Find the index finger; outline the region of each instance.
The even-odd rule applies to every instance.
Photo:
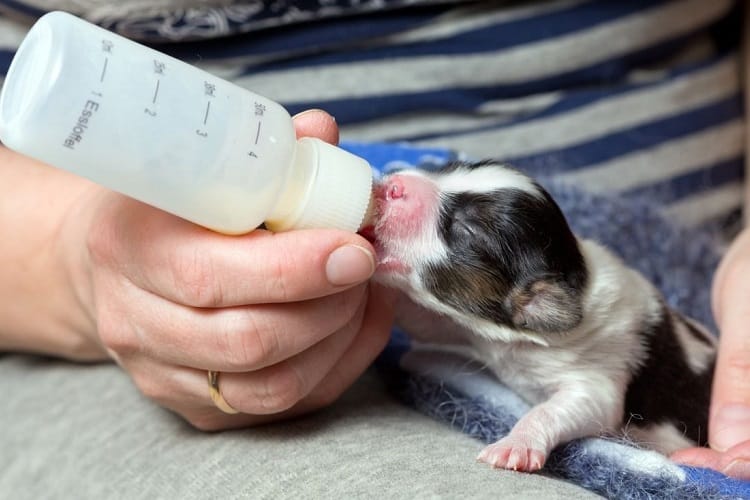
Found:
[[[263,230],[257,230],[243,236],[228,236],[219,234],[165,214],[159,222],[151,218],[138,229],[144,232],[138,239],[149,243],[132,249],[138,255],[131,255],[127,260],[136,263],[125,271],[129,279],[138,286],[173,302],[190,306],[207,308],[298,301],[329,295],[351,287],[368,279],[375,270],[374,252],[369,242],[357,234],[329,229],[315,229],[273,233]]]
[[[301,112],[293,117],[293,121],[297,137],[314,136],[332,144],[337,144],[339,139],[339,133],[337,125],[334,118],[325,111],[316,109],[311,109]]]

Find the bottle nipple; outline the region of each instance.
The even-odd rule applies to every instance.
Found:
[[[290,229],[335,228],[356,232],[362,225],[372,198],[372,169],[365,160],[317,138],[303,138],[298,141],[294,161],[297,167],[294,171],[310,172],[308,183],[302,194],[303,199],[292,200],[283,199],[282,204],[294,204],[296,208],[282,217],[266,220],[266,226],[273,231],[282,231]],[[289,182],[302,182],[299,176]],[[290,207],[278,207],[280,212]]]

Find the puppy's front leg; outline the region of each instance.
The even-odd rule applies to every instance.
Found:
[[[613,384],[608,383],[609,391],[602,386],[596,387],[575,387],[559,390],[548,400],[535,406],[519,420],[508,435],[485,448],[476,459],[494,467],[527,472],[533,472],[543,467],[551,451],[558,445],[580,437],[596,435],[616,429],[621,422],[623,409],[622,405],[615,402],[613,395],[617,393]]]

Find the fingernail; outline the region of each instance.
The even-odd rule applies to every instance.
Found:
[[[330,255],[326,264],[326,275],[328,280],[331,284],[339,286],[355,284],[369,279],[372,275],[375,269],[375,264],[374,257],[368,249],[355,245],[347,245],[334,250]]]
[[[712,423],[712,434],[710,437],[711,447],[719,451],[725,451],[730,448],[739,443],[750,439],[750,408],[746,406],[738,404],[730,404],[719,409]]]
[[[722,471],[725,475],[736,478],[745,479],[745,480],[750,479],[750,461],[742,459],[735,459],[722,469]]]
[[[323,110],[316,108],[311,108],[298,113],[293,116],[293,120],[301,116],[303,116],[311,113],[315,113],[324,112]]]

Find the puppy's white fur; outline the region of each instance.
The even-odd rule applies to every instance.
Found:
[[[535,407],[520,420],[508,436],[485,449],[479,458],[495,466],[523,470],[535,470],[542,467],[550,451],[559,444],[580,437],[618,432],[622,423],[624,395],[631,374],[646,354],[638,336],[633,334],[644,319],[660,315],[658,295],[651,285],[639,274],[626,267],[622,262],[593,241],[583,240],[580,246],[590,272],[588,285],[583,300],[583,321],[575,328],[558,336],[542,336],[512,329],[456,311],[435,298],[417,281],[411,283],[410,297],[421,305],[446,316],[430,321],[411,310],[398,312],[401,326],[417,338],[434,342],[438,336],[442,341],[456,342],[459,338],[468,341],[476,358],[481,360],[504,383]],[[641,433],[638,437],[649,441],[648,436]],[[454,323],[460,324],[464,333]]]
[[[487,447],[477,458],[496,467],[533,471],[543,466],[551,450],[557,445],[580,437],[621,432],[623,424],[625,394],[631,377],[648,355],[639,332],[645,323],[656,324],[663,312],[659,293],[647,280],[597,243],[587,240],[578,240],[589,275],[582,299],[582,321],[569,331],[544,335],[511,328],[454,309],[428,291],[420,274],[433,262],[440,262],[448,253],[436,233],[434,221],[427,221],[426,235],[417,235],[407,241],[385,242],[386,245],[401,244],[401,248],[384,248],[382,253],[398,255],[407,264],[403,272],[375,274],[379,281],[403,290],[416,304],[432,312],[418,312],[408,300],[397,315],[402,327],[416,337],[430,342],[441,341],[468,343],[474,354],[504,383],[534,406],[514,427],[508,436]],[[439,193],[466,191],[482,192],[510,186],[539,196],[537,185],[521,174],[498,166],[474,171],[460,170],[439,176],[416,172],[405,172],[399,175],[420,176],[433,183]],[[640,441],[658,443],[654,448],[667,453],[684,446],[691,441],[658,425],[630,430]],[[685,331],[679,337],[696,370],[705,369],[712,351]]]

